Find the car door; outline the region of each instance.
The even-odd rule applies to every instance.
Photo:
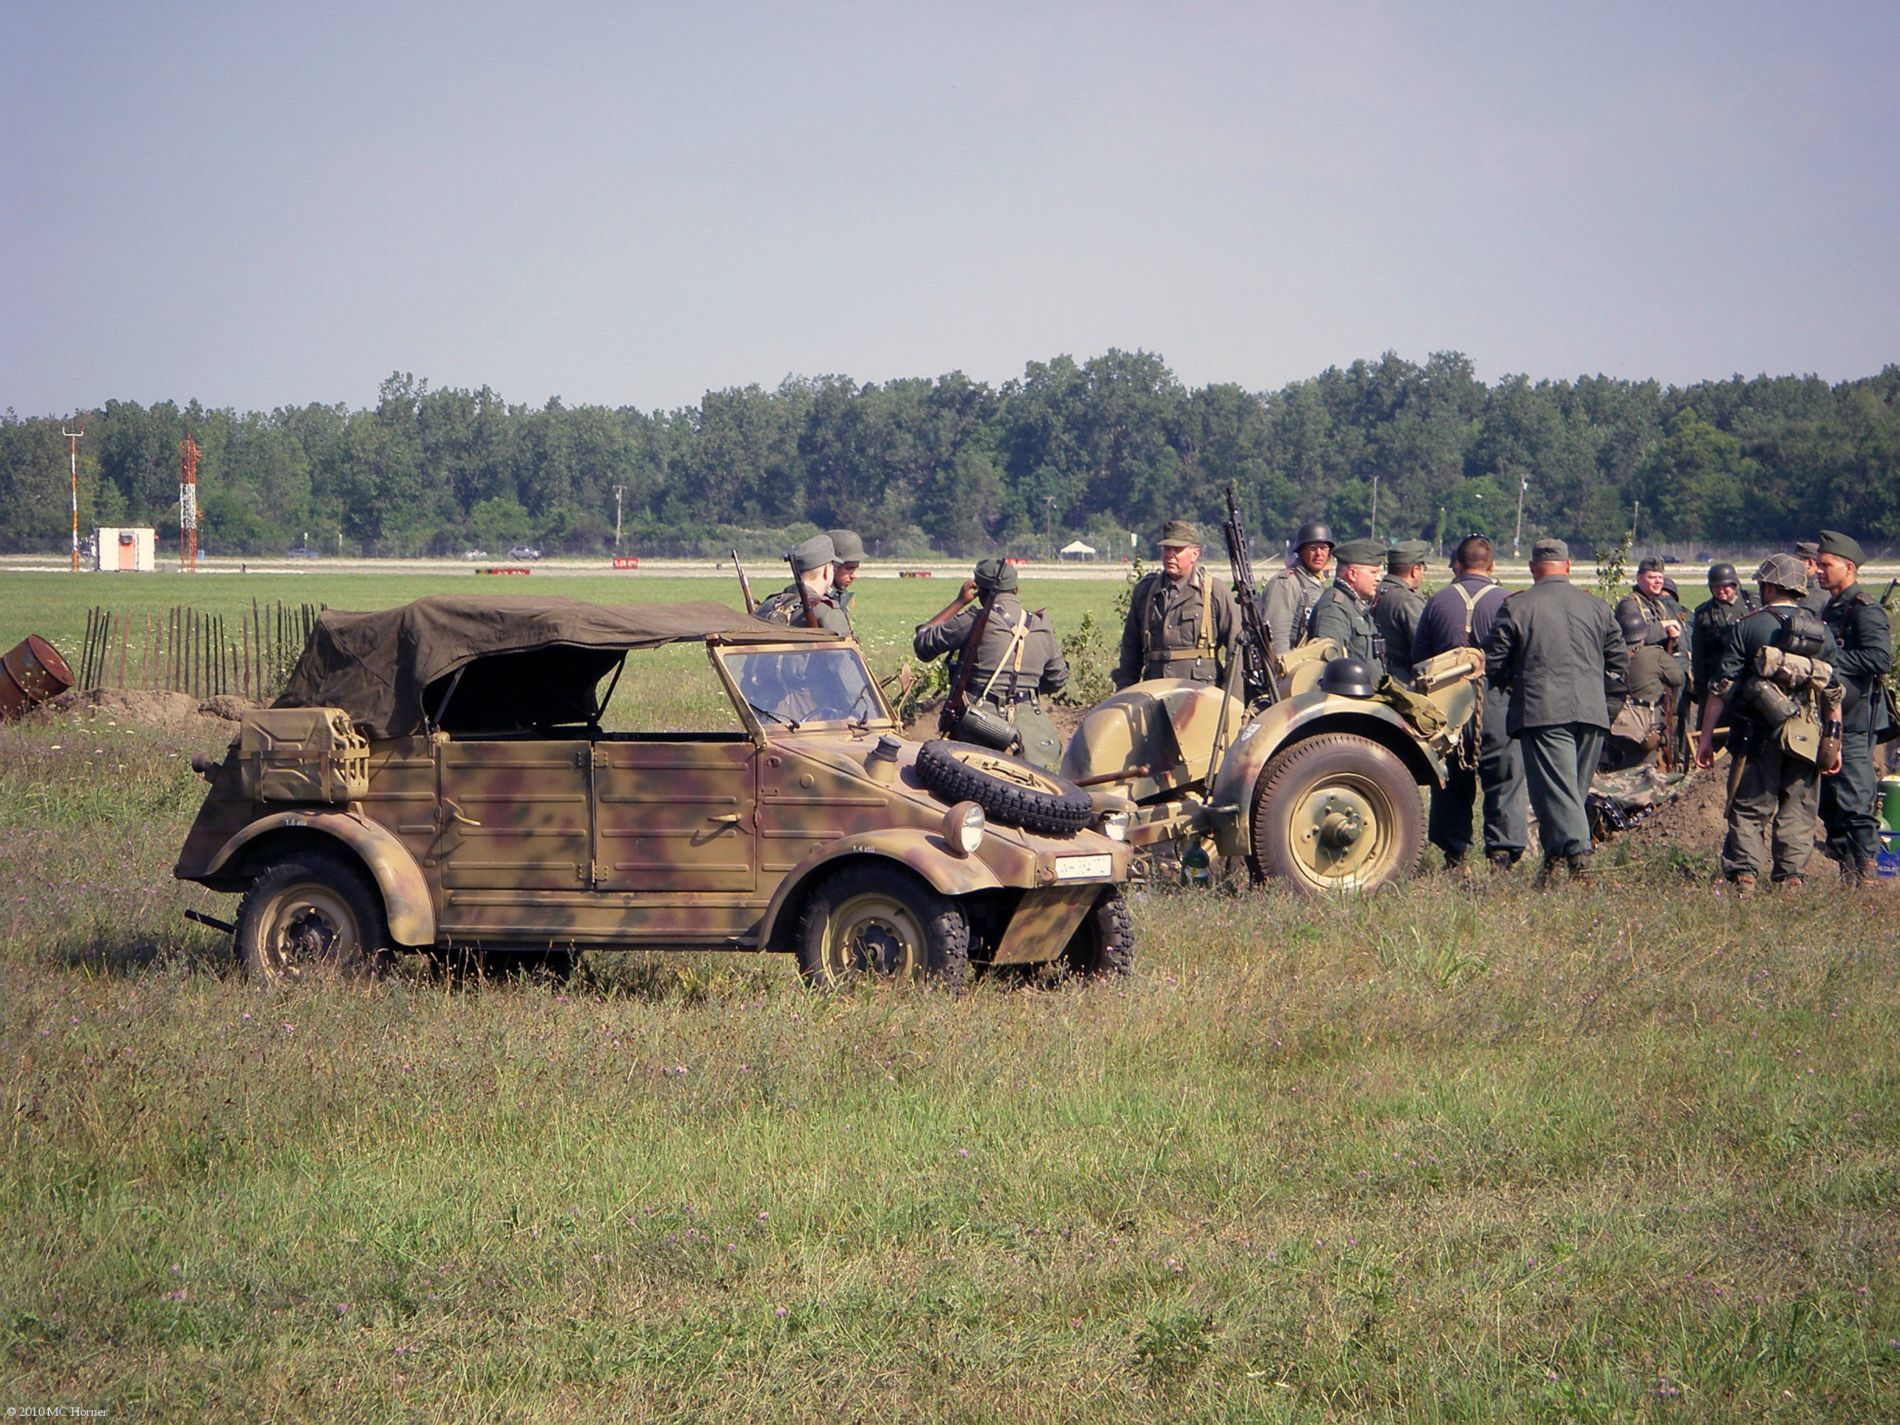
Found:
[[[709,913],[729,896],[732,927],[748,926],[757,915],[746,913],[758,898],[757,747],[745,734],[712,734],[677,738],[607,738],[594,743],[594,885],[598,891],[642,891],[662,895],[689,895],[694,906]]]
[[[573,922],[572,910],[589,892],[592,844],[589,745],[584,739],[527,740],[511,738],[465,741],[437,739],[437,832],[435,860],[442,898],[441,929],[452,938],[538,943]]]

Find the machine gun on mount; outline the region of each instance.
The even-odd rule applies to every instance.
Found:
[[[1279,690],[1273,671],[1274,653],[1271,628],[1265,621],[1259,592],[1253,581],[1250,553],[1237,501],[1234,483],[1229,482],[1226,492],[1227,515],[1223,530],[1232,576],[1232,591],[1240,611],[1242,626],[1241,651],[1249,700],[1262,699],[1267,706],[1278,700]]]

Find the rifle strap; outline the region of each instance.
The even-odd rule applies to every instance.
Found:
[[[964,696],[974,669],[975,655],[985,631],[991,610],[987,605],[981,610],[960,650],[957,677],[945,706],[946,712],[953,716],[964,706]]]

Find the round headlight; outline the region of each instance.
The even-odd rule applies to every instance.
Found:
[[[965,857],[972,855],[980,846],[986,825],[984,810],[975,802],[965,801],[952,806],[946,814],[944,822],[944,836],[950,848],[955,854]]]

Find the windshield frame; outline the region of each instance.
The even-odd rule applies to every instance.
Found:
[[[831,644],[806,642],[733,645],[709,643],[708,651],[736,711],[761,746],[775,728],[781,735],[794,732],[867,728],[894,732],[898,722],[878,683],[864,661],[861,650],[853,641]],[[846,654],[853,659],[875,705],[863,718],[798,719],[792,722],[778,722],[754,709],[739,685],[739,668],[727,660],[787,654],[810,655]]]

